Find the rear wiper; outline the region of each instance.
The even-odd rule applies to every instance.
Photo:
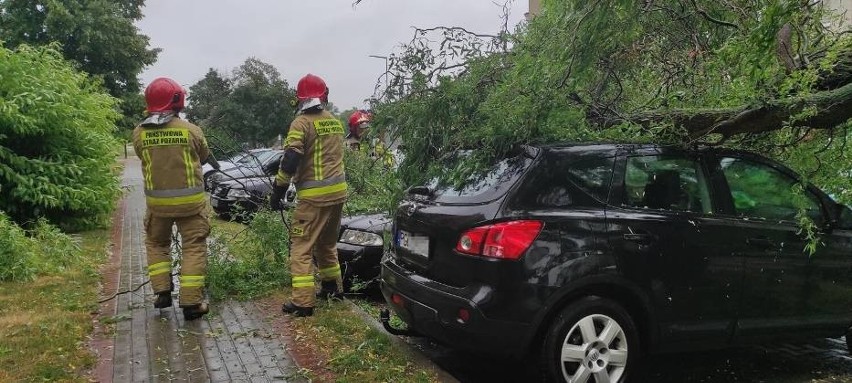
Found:
[[[409,188],[408,188],[406,192],[408,194],[412,194],[421,195],[429,197],[435,192],[432,190],[427,186],[413,186]]]

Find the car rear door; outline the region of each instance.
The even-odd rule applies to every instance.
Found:
[[[627,151],[619,160],[613,188],[612,208],[607,213],[608,226],[607,237],[612,252],[620,256],[619,268],[628,278],[641,284],[652,298],[662,342],[674,348],[680,343],[726,344],[736,316],[736,298],[740,292],[742,261],[723,249],[725,229],[715,216],[714,195],[702,156],[696,152],[657,148],[653,147]]]

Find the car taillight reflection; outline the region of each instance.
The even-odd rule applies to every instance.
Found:
[[[517,260],[523,255],[541,231],[544,223],[534,220],[519,220],[499,223],[473,228],[463,233],[459,239],[455,250],[464,254],[475,255],[501,259]]]
[[[392,302],[396,305],[402,307],[404,306],[404,301],[402,297],[398,294],[393,294],[391,298]]]

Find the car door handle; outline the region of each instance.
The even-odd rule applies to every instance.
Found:
[[[636,234],[633,233],[629,234],[624,234],[623,237],[625,241],[636,242],[640,242],[644,243],[649,242],[653,239],[651,235],[647,234]]]
[[[769,249],[778,247],[776,243],[770,239],[765,237],[755,237],[751,238],[747,238],[746,243],[751,246],[760,248]]]

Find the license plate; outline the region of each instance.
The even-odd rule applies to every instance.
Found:
[[[401,230],[400,229],[398,239],[398,244],[400,247],[420,256],[428,258],[429,254],[429,237],[417,235]]]

